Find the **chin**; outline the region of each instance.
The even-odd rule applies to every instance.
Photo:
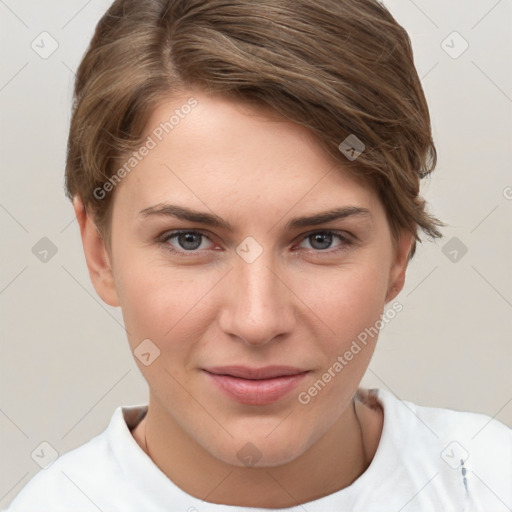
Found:
[[[275,431],[269,435],[270,430],[262,429],[261,433],[248,436],[247,431],[242,435],[235,435],[224,443],[211,445],[205,447],[213,457],[229,465],[240,467],[255,467],[260,468],[281,466],[291,462],[302,455],[314,442],[307,443],[304,438],[299,436],[296,430],[292,432],[284,429],[279,435]]]

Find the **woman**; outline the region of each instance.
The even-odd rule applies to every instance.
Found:
[[[8,510],[177,510],[202,511],[279,509],[316,511],[351,510],[509,510],[512,506],[512,430],[483,415],[423,407],[400,401],[387,391],[359,389],[382,327],[401,310],[398,296],[421,229],[434,240],[443,224],[428,212],[418,185],[435,167],[436,159],[427,105],[414,65],[409,37],[382,5],[372,0],[237,0],[118,0],[102,18],[77,73],[73,116],[69,135],[66,184],[79,223],[87,265],[97,293],[108,305],[121,307],[131,350],[150,389],[149,405],[118,407],[106,432],[63,456],[30,481]]]

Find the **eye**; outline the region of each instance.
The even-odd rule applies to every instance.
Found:
[[[182,253],[189,252],[191,253],[210,248],[202,246],[205,239],[210,240],[204,233],[197,231],[183,231],[176,231],[164,234],[159,240],[170,251]]]
[[[209,237],[205,233],[195,230],[178,230],[165,233],[158,238],[158,242],[167,250],[182,255],[199,255],[200,251],[214,248],[215,246]],[[343,234],[335,231],[325,230],[309,233],[303,237],[299,247],[313,252],[330,254],[347,249],[353,243],[351,239]],[[310,244],[309,248],[303,244]]]
[[[327,252],[333,252],[347,248],[353,242],[347,237],[340,233],[334,231],[330,231],[319,231],[306,235],[299,247],[303,247],[303,242],[308,242],[314,251]],[[333,246],[333,242],[337,239],[339,243],[334,246],[334,249],[330,250]]]

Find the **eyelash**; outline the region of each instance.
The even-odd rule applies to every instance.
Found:
[[[196,234],[206,238],[212,242],[207,234],[200,230],[176,230],[171,232],[167,232],[157,238],[157,242],[162,245],[164,249],[176,254],[187,257],[200,255],[201,250],[178,250],[168,243],[171,240],[183,234]],[[323,250],[317,249],[305,249],[318,254],[327,254],[331,255],[337,253],[347,250],[354,242],[341,232],[330,230],[316,230],[303,235],[299,242],[301,242],[311,237],[316,234],[322,234],[330,236],[337,237],[342,243],[334,249],[327,249]]]

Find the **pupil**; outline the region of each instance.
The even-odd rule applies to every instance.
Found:
[[[312,246],[316,249],[325,249],[329,247],[331,245],[332,241],[332,235],[327,233],[321,233],[313,235],[313,241]],[[319,242],[320,246],[315,247],[315,245]]]
[[[181,246],[185,249],[194,250],[192,249],[197,249],[200,245],[200,236],[196,234],[192,233],[184,233],[179,236],[179,241]]]

